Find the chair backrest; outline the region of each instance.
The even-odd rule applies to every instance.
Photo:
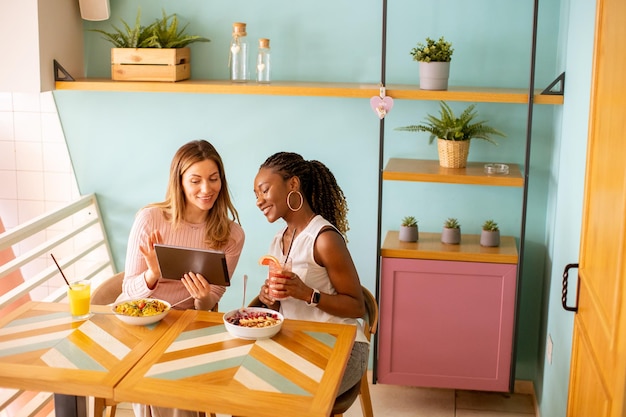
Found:
[[[366,310],[366,314],[363,318],[363,324],[365,335],[371,341],[371,335],[376,334],[378,322],[379,314],[378,304],[377,301],[373,295],[366,287],[362,286]]]
[[[91,303],[95,305],[105,305],[113,303],[122,292],[122,284],[124,277],[124,272],[120,272],[105,280],[92,291],[91,299]]]

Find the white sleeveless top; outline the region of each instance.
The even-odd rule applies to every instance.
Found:
[[[315,262],[314,255],[314,244],[317,237],[322,228],[329,226],[334,228],[334,226],[320,215],[316,215],[309,223],[306,228],[297,235],[292,244],[289,256],[292,260],[292,271],[297,274],[306,285],[312,288],[318,289],[321,293],[333,295],[337,293],[331,282],[326,269]],[[357,326],[357,332],[355,341],[369,343],[363,332],[360,322],[353,318],[342,318],[327,313],[318,308],[307,305],[305,301],[289,298],[281,300],[280,312],[287,318],[323,322],[350,324]],[[286,230],[286,226],[275,235],[270,247],[270,253],[282,262],[285,257],[282,246],[282,237]]]

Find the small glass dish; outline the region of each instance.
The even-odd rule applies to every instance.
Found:
[[[507,164],[499,163],[488,163],[484,165],[484,172],[489,175],[505,175],[509,174],[509,167]]]

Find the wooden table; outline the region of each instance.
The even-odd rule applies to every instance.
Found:
[[[292,320],[285,320],[281,331],[274,338],[254,341],[233,338],[225,329],[221,313],[187,310],[180,318],[114,389],[114,400],[120,402],[149,402],[153,405],[241,416],[270,417],[281,416],[326,417],[330,414],[352,347],[356,331],[355,326]]]
[[[104,399],[112,399],[114,388],[126,374],[183,313],[179,311],[173,311],[157,325],[145,326],[132,326],[123,323],[112,314],[94,314],[89,320],[74,321],[69,312],[68,304],[58,303],[28,302],[0,319],[0,387],[39,391],[80,396],[91,396]],[[92,311],[111,312],[107,306],[92,306]]]
[[[351,351],[356,331],[354,326],[293,320],[285,320],[281,331],[271,339],[253,341],[233,338],[225,330],[221,313],[188,310],[171,312],[158,324],[147,326],[134,326],[123,323],[111,314],[95,314],[85,321],[73,321],[67,304],[57,303],[30,302],[0,319],[0,387],[44,391],[75,396],[89,396],[121,402],[149,403],[153,405],[243,416],[270,417],[289,415],[304,417],[327,417],[331,409]],[[91,306],[94,312],[108,312],[107,306]]]

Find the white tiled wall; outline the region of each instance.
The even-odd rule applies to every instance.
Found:
[[[77,198],[79,195],[63,133],[52,94],[51,92],[39,93],[0,93],[0,215],[6,228],[10,228]]]
[[[65,204],[78,198],[79,194],[63,132],[52,93],[0,93],[0,216],[4,225],[7,230]],[[42,259],[24,267],[21,272],[25,277],[29,277],[29,269],[40,269],[43,264],[49,264],[50,260]],[[40,298],[48,294],[54,287],[54,283],[31,293],[32,298]],[[37,243],[35,237],[22,245],[13,248],[16,255]]]

